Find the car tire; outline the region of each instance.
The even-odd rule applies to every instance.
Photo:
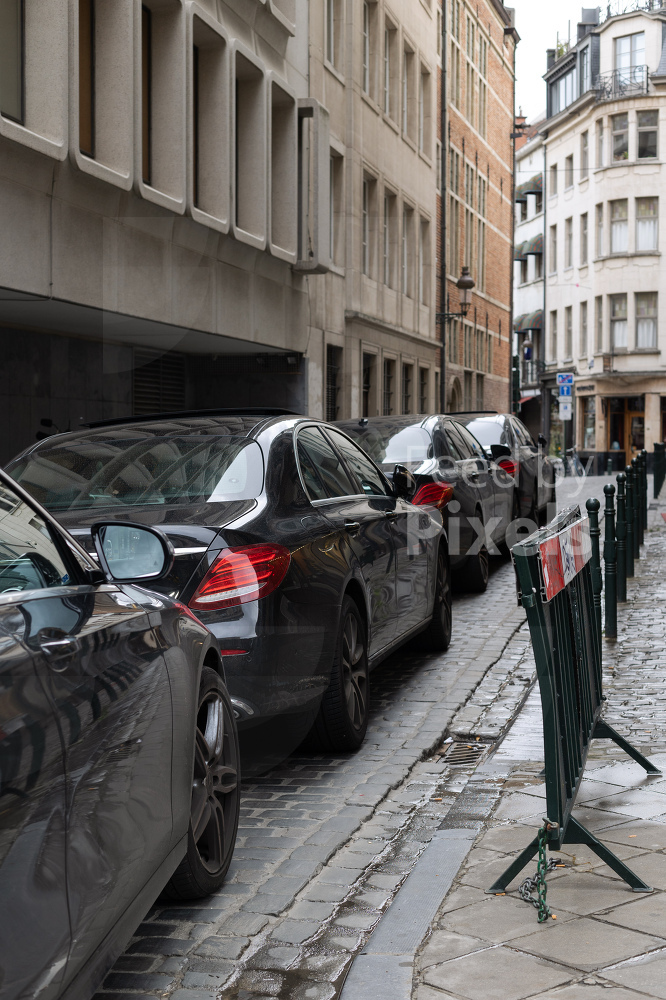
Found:
[[[478,552],[474,555],[468,556],[464,566],[458,577],[459,585],[461,589],[468,592],[483,593],[487,588],[489,576],[489,555],[486,545],[482,544]]]
[[[162,894],[162,898],[170,900],[200,898],[220,890],[232,858],[238,825],[240,802],[239,748],[237,729],[229,696],[223,681],[215,670],[205,666],[202,671],[199,694],[195,738],[195,753],[190,820],[187,837],[187,852]]]
[[[415,638],[415,647],[422,651],[433,652],[443,652],[447,650],[450,644],[452,631],[452,601],[451,578],[448,556],[444,548],[440,545],[437,561],[437,576],[435,594],[435,602],[431,620],[426,630]]]
[[[310,744],[325,752],[345,752],[358,750],[364,741],[368,723],[369,674],[367,650],[367,636],[364,621],[356,603],[348,594],[344,596],[341,610],[339,636],[329,685],[324,695],[311,732]]]

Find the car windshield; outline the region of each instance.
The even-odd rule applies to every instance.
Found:
[[[432,441],[429,433],[421,426],[404,426],[385,424],[378,425],[352,426],[344,423],[343,428],[350,437],[354,438],[361,448],[379,465],[392,466],[396,464],[421,463],[432,456]]]
[[[470,421],[465,424],[467,428],[484,447],[488,447],[494,444],[505,444],[505,436],[503,432],[503,420],[501,423],[494,420],[475,419]]]
[[[262,452],[258,444],[244,437],[197,433],[180,435],[158,434],[128,427],[85,435],[76,435],[66,441],[55,440],[11,464],[7,471],[48,510],[59,511],[96,507],[168,504],[184,504],[252,499],[262,493],[264,472]]]

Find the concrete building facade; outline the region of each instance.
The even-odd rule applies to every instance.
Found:
[[[435,319],[436,309],[435,269],[437,225],[437,112],[438,48],[441,38],[437,0],[326,0],[310,6],[310,93],[330,114],[330,267],[326,275],[310,278],[309,367],[310,410],[329,419],[424,412],[436,406],[439,353]]]
[[[443,177],[447,244],[441,256],[446,263],[445,281],[440,283],[440,313],[459,312],[459,295],[456,284],[463,266],[468,266],[476,285],[467,318],[447,320],[444,327],[446,408],[450,410],[491,409],[506,411],[510,405],[509,369],[512,342],[513,206],[513,155],[515,48],[520,38],[514,26],[514,11],[498,0],[469,3],[464,0],[447,0],[445,7],[446,40],[445,84],[446,110],[440,134],[445,149]]]
[[[651,451],[654,442],[664,440],[666,405],[666,311],[660,279],[661,258],[666,250],[666,227],[659,225],[659,212],[664,210],[664,151],[666,147],[666,9],[659,3],[635,2],[610,11],[601,24],[596,9],[584,9],[576,43],[566,51],[550,51],[547,74],[548,118],[542,129],[545,147],[546,371],[541,385],[551,405],[543,407],[546,418],[565,446],[575,444],[582,458],[594,458],[604,469],[609,458],[621,469],[642,446]],[[557,371],[574,372],[574,420],[560,429],[556,426],[555,377]]]
[[[258,403],[304,410],[308,405],[309,275],[329,267],[327,113],[308,93],[308,0],[29,0],[7,0],[0,8],[0,419],[3,427],[0,462],[32,442],[44,419],[63,429],[90,420],[133,413]]]

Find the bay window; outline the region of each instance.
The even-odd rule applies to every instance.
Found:
[[[656,251],[658,235],[658,199],[654,197],[636,198],[636,251]]]
[[[647,293],[637,293],[635,297],[636,319],[636,347],[645,349],[656,348],[657,344],[657,293],[652,291]]]

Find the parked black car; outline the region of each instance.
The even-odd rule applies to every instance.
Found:
[[[446,415],[433,414],[363,418],[336,422],[338,426],[353,438],[389,476],[397,462],[411,471],[417,482],[416,500],[421,503],[432,503],[442,509],[448,532],[451,564],[454,580],[459,587],[471,591],[486,590],[489,573],[489,549],[504,542],[511,515],[514,482],[499,463],[488,457],[475,437],[459,422]]]
[[[143,589],[169,570],[174,558],[171,544],[159,530],[126,522],[98,521],[92,530],[98,564],[24,491],[0,471],[0,897],[3,902],[0,941],[1,993],[3,1000],[86,998],[91,996],[160,891],[173,898],[199,897],[220,888],[233,852],[239,809],[238,738],[215,639],[190,611],[177,602]]]
[[[161,591],[186,603],[219,639],[234,709],[242,726],[280,715],[291,715],[296,733],[305,715],[314,718],[314,736],[321,747],[352,751],[361,744],[367,727],[369,670],[399,645],[414,636],[427,648],[444,650],[450,641],[451,613],[448,548],[439,512],[409,503],[416,487],[408,470],[397,471],[392,486],[362,450],[337,429],[317,420],[285,414],[206,412],[111,422],[45,439],[10,464],[11,473],[89,548],[91,524],[100,519],[126,518],[161,527],[175,545],[175,567],[159,585]]]
[[[556,502],[556,480],[554,463],[546,454],[547,440],[540,434],[537,445],[521,420],[512,414],[492,412],[457,413],[456,418],[481,442],[489,456],[500,447],[509,448],[510,458],[504,460],[505,467],[511,472],[519,485],[514,503],[513,518],[528,518],[536,524],[546,524],[548,505]]]

